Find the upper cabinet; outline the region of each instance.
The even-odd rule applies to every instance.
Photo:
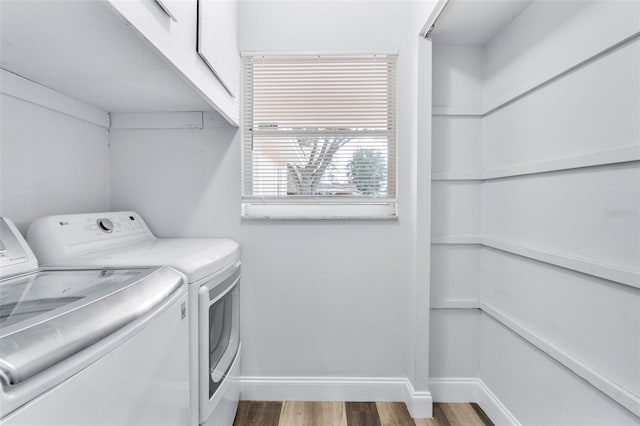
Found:
[[[231,124],[237,125],[239,120],[239,87],[240,59],[236,41],[236,13],[229,13],[222,32],[214,33],[221,38],[215,41],[224,45],[225,70],[217,76],[198,52],[198,26],[212,25],[204,19],[198,20],[198,0],[164,0],[38,1],[2,0],[2,12],[0,16],[0,65],[3,69],[80,100],[108,112],[204,111],[215,110]],[[230,10],[235,11],[235,0],[220,2],[234,5]]]
[[[206,99],[230,122],[237,124],[239,119],[239,85],[240,59],[236,39],[236,17],[234,0],[215,1],[211,0],[107,0],[109,4],[167,60]],[[222,12],[222,19],[218,17],[217,12]],[[206,58],[211,58],[208,64]]]

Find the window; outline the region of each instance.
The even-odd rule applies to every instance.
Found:
[[[244,58],[243,117],[242,209],[244,217],[297,218],[396,218],[396,84],[395,55],[369,55],[365,56],[249,56]]]

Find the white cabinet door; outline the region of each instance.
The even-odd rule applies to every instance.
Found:
[[[238,96],[240,67],[240,59],[236,40],[237,2],[233,0],[198,0],[198,53],[230,94],[233,97]]]
[[[222,65],[215,64],[218,60],[214,58],[213,65],[217,75],[213,74],[196,50],[198,27],[198,0],[140,0],[136,1],[124,0],[107,0],[110,5],[171,65],[210,105],[232,124],[237,125],[239,121],[239,102],[230,93],[237,93],[240,64],[235,35],[236,24],[235,1],[219,0],[214,2],[224,6],[227,17],[222,20],[225,26],[221,36],[214,33],[214,37],[221,37],[227,40],[218,40],[227,50],[222,56],[231,63]],[[231,7],[226,7],[226,3],[232,3]],[[206,23],[206,27],[216,27]],[[233,50],[236,55],[230,55]],[[215,20],[220,20],[216,15]],[[235,75],[236,81],[232,81]],[[229,70],[224,69],[228,66]]]

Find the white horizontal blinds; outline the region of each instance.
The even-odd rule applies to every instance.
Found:
[[[319,202],[395,201],[395,165],[396,161],[395,128],[396,95],[395,90],[395,56],[375,56],[329,56],[246,57],[244,61],[244,118],[243,195],[245,199],[256,199],[300,202],[309,199]]]

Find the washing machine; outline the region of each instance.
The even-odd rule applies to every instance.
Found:
[[[146,265],[153,266],[170,266],[185,274],[188,282],[189,325],[191,388],[190,425],[224,426],[233,424],[240,394],[239,376],[241,352],[240,331],[240,288],[241,266],[238,242],[227,239],[185,239],[157,238],[137,212],[127,211],[41,217],[32,223],[27,233],[27,240],[42,263],[50,266],[121,267]]]
[[[168,267],[121,268],[41,268],[25,240],[10,220],[0,217],[0,424],[5,426],[22,425],[170,425],[185,424],[189,418],[188,322],[186,318],[187,293],[186,276]]]

